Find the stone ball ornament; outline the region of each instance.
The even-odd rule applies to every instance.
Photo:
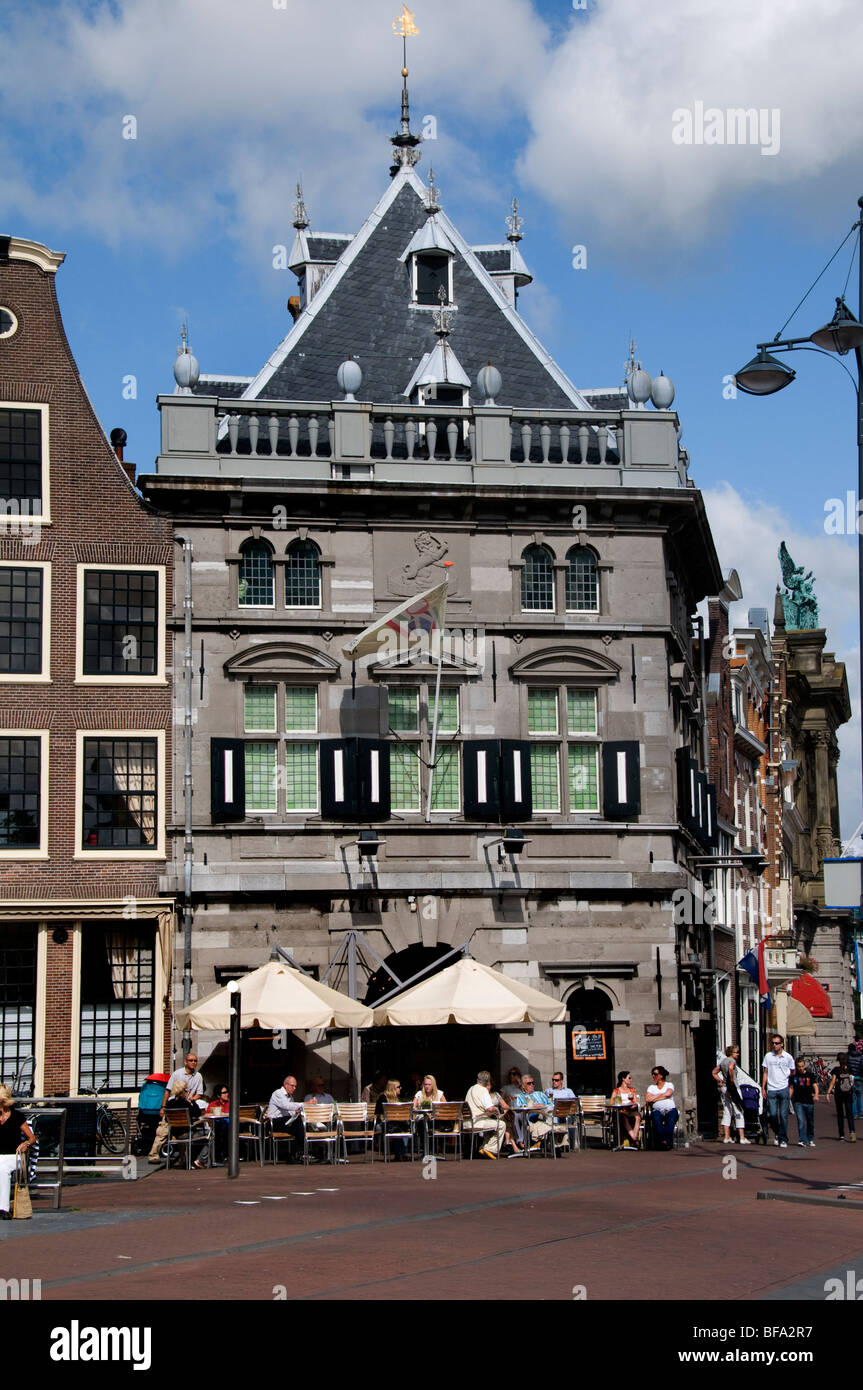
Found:
[[[190,389],[196,385],[200,376],[200,368],[198,360],[188,349],[184,348],[178,354],[173,367],[173,372],[177,385],[183,389]]]
[[[363,379],[363,373],[358,363],[349,357],[346,361],[342,362],[337,371],[337,380],[339,388],[344,394],[346,401],[354,401],[356,392],[359,388]]]
[[[636,404],[644,404],[650,399],[653,383],[650,375],[639,366],[632,371],[627,382],[627,393],[631,401]]]
[[[490,363],[480,369],[476,379],[477,388],[484,400],[484,404],[488,406],[495,406],[495,397],[499,394],[502,387],[502,378],[499,370]]]
[[[656,409],[665,410],[670,408],[675,398],[675,388],[672,381],[661,372],[653,381],[650,397]]]

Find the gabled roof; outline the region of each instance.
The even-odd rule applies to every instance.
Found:
[[[404,392],[404,397],[410,397],[415,387],[431,384],[449,384],[470,388],[471,382],[449,344],[445,342],[439,342],[432,351],[424,356]]]
[[[350,355],[360,363],[364,376],[359,397],[378,403],[403,401],[405,383],[434,346],[431,310],[412,304],[409,271],[400,258],[405,248],[428,221],[427,189],[412,169],[401,168],[355,238],[345,247],[328,278],[243,394],[244,399],[331,400],[337,393],[337,367]],[[481,367],[491,360],[502,374],[503,386],[497,397],[498,404],[540,408],[590,407],[538,341],[445,213],[439,211],[434,217],[455,250],[453,349],[472,382]],[[310,238],[300,232],[308,255]]]
[[[426,251],[441,251],[451,254],[455,254],[455,249],[442,227],[437,213],[427,217],[426,221],[414,234],[409,243],[399,258],[403,263],[411,254]]]

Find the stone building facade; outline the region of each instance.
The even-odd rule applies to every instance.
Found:
[[[362,1038],[363,1073],[382,1068],[404,1080],[431,1068],[449,1094],[459,1094],[484,1063],[497,1073],[526,1062],[542,1083],[561,1065],[577,1091],[610,1091],[617,1068],[631,1067],[643,1094],[655,1061],[670,1069],[682,1100],[693,1095],[698,1022],[712,1007],[701,974],[707,948],[702,915],[685,905],[704,900],[703,862],[716,845],[715,798],[704,768],[704,704],[693,633],[695,605],[722,584],[702,498],[690,478],[674,412],[579,393],[536,340],[514,308],[515,290],[529,283],[516,222],[500,247],[469,247],[414,169],[416,149],[397,140],[393,181],[356,238],[314,236],[300,200],[290,261],[301,285],[292,329],[255,377],[199,376],[195,362],[178,362],[179,392],[159,398],[163,444],[153,472],[139,481],[146,498],[174,516],[175,536],[190,545],[191,643],[187,643],[179,584],[171,619],[176,673],[188,648],[195,664],[191,706],[178,679],[176,721],[193,725],[190,877],[185,883],[179,813],[163,889],[173,897],[189,890],[193,998],[281,950],[321,978],[351,931],[360,933],[358,993],[372,1001],[390,986],[459,949],[566,1002],[566,1025],[373,1031]],[[422,640],[388,646],[353,667],[342,650],[364,627],[445,581],[448,587],[433,795],[429,788],[437,651]],[[264,1036],[246,1040],[245,1092],[255,1099],[290,1068],[302,1078],[321,1068],[337,1097],[349,1088],[347,1039]],[[605,1058],[575,1059],[572,1029],[603,1034]],[[222,1034],[195,1040],[213,1075],[224,1065]],[[182,807],[182,760],[174,758],[174,805]]]
[[[64,257],[37,243],[9,236],[0,238],[0,1049],[0,1077],[8,1084],[32,1057],[36,1068],[25,1068],[25,1083],[40,1094],[66,1094],[107,1081],[110,1092],[136,1094],[143,1075],[163,1065],[170,1042],[169,996],[172,904],[159,891],[171,804],[171,666],[164,617],[172,608],[173,539],[170,523],[142,500],[95,417],[64,332],[54,281]]]

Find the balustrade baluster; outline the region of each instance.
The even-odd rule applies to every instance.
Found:
[[[417,435],[417,427],[416,423],[412,417],[408,417],[404,425],[404,431],[407,461],[413,461]]]
[[[459,427],[455,420],[451,419],[448,423],[446,432],[448,445],[450,453],[450,461],[455,461],[458,443]]]
[[[604,423],[599,425],[597,433],[599,456],[599,464],[602,465],[606,463],[608,438],[608,430],[606,424]]]
[[[428,458],[431,460],[435,459],[436,453],[437,427],[436,420],[432,418],[427,421],[426,427],[428,454]]]
[[[578,428],[579,464],[586,464],[588,459],[590,432],[587,423],[581,423]]]
[[[468,442],[471,462],[476,462],[476,427],[475,422],[471,420],[468,431]]]
[[[271,414],[268,420],[268,431],[270,448],[270,452],[273,456],[277,455],[278,451],[279,419],[277,415]]]
[[[250,445],[250,455],[257,455],[260,422],[256,414],[248,415],[248,429]]]
[[[561,456],[561,461],[564,465],[569,462],[570,432],[570,428],[567,422],[563,422],[560,426],[559,433]]]
[[[385,449],[385,461],[393,461],[392,449],[395,435],[395,427],[391,418],[387,417],[384,423],[383,429]]]
[[[319,430],[319,423],[317,415],[311,415],[308,419],[308,429],[310,449],[310,456],[313,458],[317,456],[317,449]]]
[[[228,430],[231,455],[236,455],[239,430],[239,416],[235,412],[230,414],[228,422]]]
[[[290,415],[288,425],[290,453],[290,457],[297,457],[297,448],[299,433],[299,421],[297,415]]]
[[[521,428],[521,443],[524,463],[529,463],[532,445],[532,425],[527,421],[523,421]]]
[[[543,465],[549,463],[549,456],[551,437],[551,429],[547,421],[542,421],[540,429],[540,439]]]

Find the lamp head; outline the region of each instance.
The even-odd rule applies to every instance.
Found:
[[[836,301],[836,309],[832,321],[813,333],[810,340],[814,345],[822,349],[843,355],[852,350],[863,345],[863,327],[849,310],[843,298],[839,297]]]
[[[735,374],[735,382],[738,388],[748,394],[759,396],[774,394],[792,382],[796,375],[795,371],[787,366],[762,348],[755,357]]]

